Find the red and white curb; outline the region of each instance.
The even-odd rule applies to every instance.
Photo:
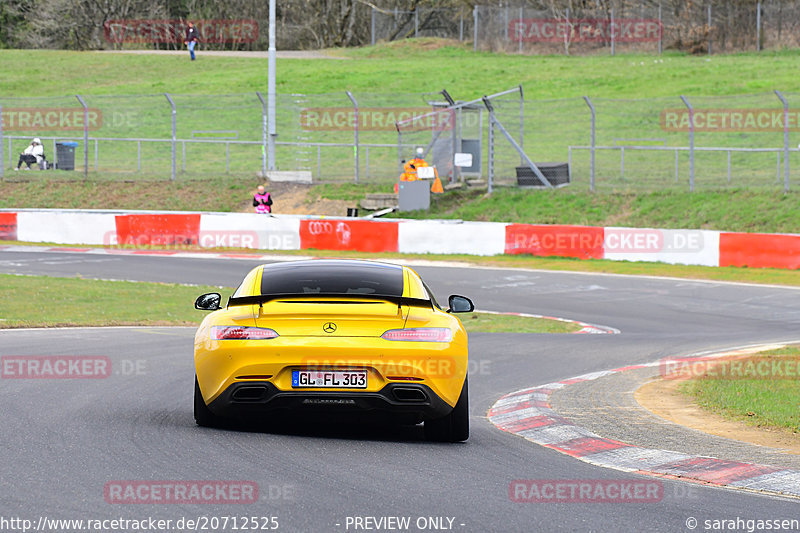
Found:
[[[513,392],[500,398],[487,413],[490,422],[503,431],[521,436],[527,440],[594,465],[621,471],[707,484],[796,497],[800,497],[800,470],[795,470],[687,454],[673,451],[647,448],[601,437],[561,416],[551,408],[549,401],[553,392],[576,383],[594,380],[615,373],[642,368],[660,366],[661,361],[581,375],[573,378]],[[767,348],[760,346],[731,351],[694,354],[688,357],[726,357],[760,351]]]
[[[476,310],[476,312],[489,314],[515,316],[545,319],[574,324],[581,326],[579,331],[573,332],[576,334],[619,334],[621,330],[606,326],[591,324],[579,321],[557,317],[535,314],[508,312],[500,312],[481,310]]]

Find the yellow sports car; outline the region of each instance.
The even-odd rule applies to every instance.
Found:
[[[336,413],[378,414],[383,418],[394,417],[399,423],[424,424],[426,438],[438,441],[465,441],[469,434],[467,365],[468,353],[467,333],[454,312],[470,312],[475,308],[468,298],[455,295],[449,297],[449,310],[442,310],[418,274],[408,267],[369,261],[343,260],[306,260],[262,265],[250,271],[223,309],[219,293],[204,294],[196,299],[195,308],[212,311],[196,331],[194,349],[196,375],[194,409],[195,421],[202,426],[216,426],[227,420],[247,416],[265,419],[272,413],[291,410],[321,410]]]

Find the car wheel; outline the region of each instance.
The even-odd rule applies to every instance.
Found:
[[[194,398],[194,418],[197,425],[205,427],[219,427],[222,423],[222,418],[212,412],[207,406],[202,396],[198,382],[197,377],[195,377]]]
[[[444,417],[433,420],[429,420],[424,423],[424,428],[426,439],[430,441],[445,442],[457,442],[466,441],[469,437],[469,413],[468,390],[468,380],[466,377],[461,392],[458,402],[450,413]]]

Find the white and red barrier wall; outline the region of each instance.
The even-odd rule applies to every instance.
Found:
[[[182,247],[198,245],[205,248],[228,247],[267,250],[347,250],[367,252],[384,252],[488,255],[523,254],[591,259],[602,259],[710,266],[738,266],[800,269],[800,234],[759,234],[696,230],[674,230],[556,225],[514,224],[441,220],[371,220],[348,218],[305,217],[286,215],[269,216],[245,213],[212,213],[48,210],[0,210],[0,239],[75,245],[150,246]]]

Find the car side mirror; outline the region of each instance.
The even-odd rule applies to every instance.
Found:
[[[455,295],[451,295],[448,299],[449,306],[448,313],[462,313],[471,312],[475,309],[473,302],[468,298],[463,296]]]
[[[195,304],[195,308],[200,310],[211,311],[218,310],[220,309],[221,295],[218,293],[208,293],[200,296],[196,299]]]

